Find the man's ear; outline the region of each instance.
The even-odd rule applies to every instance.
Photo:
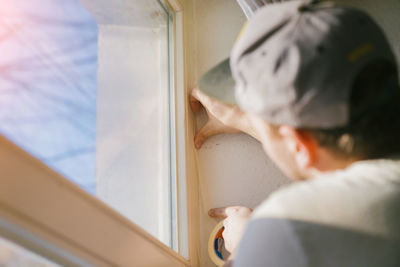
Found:
[[[282,137],[289,151],[293,156],[297,164],[300,169],[306,169],[312,166],[315,162],[316,158],[317,146],[315,140],[311,136],[311,135],[304,131],[293,128],[294,127],[284,125],[279,127],[279,133]]]

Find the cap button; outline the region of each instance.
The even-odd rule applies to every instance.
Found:
[[[304,12],[311,11],[312,7],[321,2],[321,0],[310,0],[306,2],[300,5],[299,4],[298,11],[300,12]]]
[[[303,4],[299,6],[298,9],[299,12],[305,12],[310,11],[310,7],[309,4]]]

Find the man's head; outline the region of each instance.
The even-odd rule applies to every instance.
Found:
[[[264,148],[274,161],[292,178],[306,178],[312,176],[313,170],[328,171],[344,167],[355,160],[377,158],[400,152],[400,143],[395,139],[400,133],[400,119],[395,115],[400,114],[400,94],[395,57],[382,31],[369,16],[358,10],[323,3],[300,6],[290,2],[273,8],[269,7],[260,10],[251,21],[233,50],[230,62],[233,76],[236,83],[235,96],[240,107],[251,115],[254,126],[262,138]]]
[[[327,171],[343,168],[357,160],[383,157],[400,152],[400,145],[395,141],[400,132],[400,121],[395,114],[400,114],[400,94],[395,57],[381,29],[368,15],[357,9],[340,6],[327,2],[304,4],[304,1],[289,1],[281,3],[269,5],[258,10],[249,22],[234,47],[230,59],[230,68],[227,60],[223,62],[203,76],[199,84],[200,89],[210,96],[229,104],[237,104],[249,115],[266,151],[277,164],[291,177],[299,179],[311,177],[315,171]]]
[[[317,128],[296,128],[286,125],[276,125],[269,123],[257,116],[251,116],[253,126],[262,140],[264,148],[267,153],[289,177],[296,179],[306,179],[315,175],[314,171],[324,172],[342,168],[357,160],[381,158],[400,153],[400,143],[398,139],[400,133],[400,94],[394,95],[387,101],[383,101],[381,106],[374,104],[379,103],[376,98],[381,90],[385,90],[391,86],[398,88],[397,71],[395,67],[387,62],[377,61],[366,66],[357,77],[354,83],[350,97],[351,121],[348,125],[329,129]]]

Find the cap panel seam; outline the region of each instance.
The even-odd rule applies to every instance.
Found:
[[[278,25],[273,29],[268,32],[268,33],[264,35],[259,39],[255,42],[249,47],[238,57],[237,62],[237,63],[242,60],[243,57],[257,49],[260,46],[268,39],[282,28],[287,25],[290,21],[291,19],[289,18],[287,19]]]

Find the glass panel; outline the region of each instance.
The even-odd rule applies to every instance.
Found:
[[[69,179],[99,198],[168,245],[176,247],[176,209],[175,168],[174,135],[173,92],[172,55],[172,16],[165,5],[156,0],[132,0],[127,7],[134,8],[116,12],[111,9],[125,1],[115,1],[113,5],[96,2],[98,13],[122,15],[118,18],[107,18],[108,24],[98,25],[89,13],[75,0],[33,0],[25,1],[3,0],[0,5],[0,113],[0,132]],[[137,15],[138,19],[131,19]]]
[[[55,267],[62,266],[55,263],[16,244],[4,238],[0,237],[0,267]]]
[[[154,20],[148,24],[143,24],[139,27],[127,27],[123,25],[99,25],[99,58],[97,108],[96,173],[97,183],[96,194],[107,203],[139,225],[170,246],[172,242],[171,231],[171,192],[170,188],[171,166],[170,104],[169,85],[170,78],[169,67],[169,56],[168,15],[162,6],[153,7]]]
[[[96,104],[97,33],[97,25],[91,16],[75,0],[33,0],[25,1],[3,0],[0,5],[0,132],[19,145],[91,193],[95,193],[95,148]]]

